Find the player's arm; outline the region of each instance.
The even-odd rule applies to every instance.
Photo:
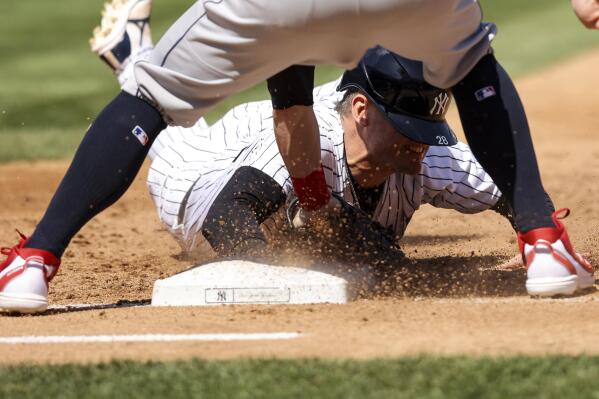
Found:
[[[314,67],[294,65],[278,73],[267,80],[267,85],[272,98],[275,135],[279,150],[291,177],[295,192],[303,209],[310,211],[321,209],[328,204],[330,198],[321,164],[319,138],[319,131],[313,108]]]
[[[428,152],[423,161],[423,166],[414,186],[417,190],[416,197],[420,198],[421,203],[429,203],[436,207],[453,209],[463,213],[475,213],[487,210],[494,210],[508,219],[513,226],[512,210],[494,182],[473,155],[468,146],[462,143],[450,147],[430,147]]]
[[[492,208],[501,196],[501,193],[491,178],[475,158],[468,146],[462,143],[449,147],[431,146],[422,162],[422,166],[417,184],[422,199],[421,203],[429,203],[436,207],[454,209],[464,213],[476,213]]]
[[[260,170],[250,166],[241,166],[233,175],[229,181],[218,195],[208,212],[202,226],[202,233],[216,253],[221,256],[264,256],[266,249],[266,238],[260,227],[263,222],[284,204],[286,197],[281,186],[270,176]]]

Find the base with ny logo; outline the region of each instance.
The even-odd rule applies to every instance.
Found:
[[[196,267],[168,278],[155,281],[151,305],[158,306],[205,306],[235,304],[304,304],[327,303],[346,303],[352,299],[353,295],[348,289],[348,281],[344,278],[323,272],[296,267],[270,265],[238,260],[217,262]]]
[[[206,304],[243,304],[247,303],[251,304],[264,303],[270,304],[281,303],[290,303],[291,299],[291,289],[288,287],[254,287],[238,288],[211,288],[205,289],[205,300]]]

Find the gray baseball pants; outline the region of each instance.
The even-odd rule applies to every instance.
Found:
[[[176,21],[161,39],[148,60],[138,62],[134,69],[136,78],[125,86],[125,91],[143,96],[156,105],[171,125],[191,126],[221,100],[256,84],[293,64],[333,64],[346,68],[354,67],[367,48],[379,44],[406,57],[423,61],[427,82],[447,89],[461,80],[482,57],[490,51],[490,43],[496,32],[494,24],[481,24],[481,10],[477,0],[199,0]]]

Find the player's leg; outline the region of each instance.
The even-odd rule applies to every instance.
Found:
[[[437,18],[440,13],[444,20],[439,24],[423,24],[421,28],[427,30],[430,40],[411,49],[412,54],[425,61],[425,76],[432,84],[443,87],[451,87],[460,113],[462,124],[473,153],[498,186],[512,208],[524,257],[528,262],[529,284],[533,279],[545,287],[529,291],[533,294],[550,295],[561,293],[568,294],[579,288],[585,288],[592,284],[592,272],[588,264],[572,249],[563,225],[557,221],[552,204],[542,185],[525,112],[512,81],[490,52],[490,42],[495,33],[493,25],[481,24],[481,11],[477,2],[472,0],[466,1],[446,1],[445,15],[438,9]],[[459,4],[460,13],[454,12]]]
[[[131,81],[135,82],[134,69],[135,63],[147,59],[154,46],[152,39],[150,22],[151,0],[117,0],[112,3],[106,3],[102,13],[103,17],[100,25],[94,29],[93,36],[90,40],[91,49],[115,74],[121,89]],[[167,127],[154,142],[148,154],[150,159],[154,160],[158,154],[167,146],[179,140],[204,134],[209,127],[204,118],[200,118],[195,125],[189,128]]]
[[[127,90],[120,93],[100,114],[88,130],[70,167],[55,194],[47,210],[31,238],[10,250],[8,259],[0,265],[1,279],[22,266],[22,248],[35,253],[56,270],[59,258],[72,238],[85,223],[114,202],[126,191],[137,173],[153,141],[165,126],[164,119],[186,126],[192,126],[201,115],[225,97],[261,81],[297,60],[305,59],[302,52],[288,45],[294,38],[296,43],[302,37],[287,31],[288,23],[297,22],[301,25],[305,12],[297,13],[297,9],[310,11],[310,4],[305,2],[280,3],[238,1],[223,2],[198,1],[174,24],[152,53],[153,60],[136,64],[136,82],[126,82]],[[0,309],[19,309],[0,298]],[[41,280],[48,279],[54,274],[47,272]],[[0,287],[0,293],[8,293],[8,288]],[[302,50],[310,52],[310,46],[303,45]]]
[[[265,249],[266,238],[259,226],[284,202],[285,196],[280,181],[286,178],[279,172],[278,181],[270,175],[277,175],[281,161],[272,163],[272,153],[276,154],[276,145],[262,146],[259,141],[254,141],[250,148],[242,147],[241,152],[231,150],[238,147],[238,143],[229,143],[228,147],[217,150],[220,131],[225,125],[234,132],[247,125],[242,119],[236,126],[234,115],[230,114],[215,124],[207,136],[179,139],[160,149],[152,163],[148,175],[148,187],[161,221],[181,245],[185,253],[206,257],[212,251],[221,256],[258,254]],[[262,169],[242,164],[254,157],[274,166]],[[169,136],[175,129],[190,130],[182,128],[167,128],[162,136]],[[274,136],[264,137],[274,145]],[[207,252],[206,242],[213,250]],[[252,129],[259,130],[259,124]]]
[[[160,114],[154,107],[130,94],[121,92],[100,114],[89,128],[68,171],[53,198],[47,211],[25,246],[46,250],[60,257],[72,237],[87,221],[117,200],[127,189],[136,175],[153,141],[165,125]],[[139,58],[152,47],[149,25],[150,9],[150,0],[117,1],[105,6],[101,26],[94,31],[92,50],[102,57],[115,71],[119,76],[127,76],[126,70],[132,58]]]
[[[132,72],[135,62],[146,58],[154,47],[152,39],[150,24],[151,10],[152,5],[151,0],[114,0],[110,3],[105,3],[100,25],[94,28],[90,44],[91,50],[114,71],[121,87],[129,79],[135,79]]]
[[[122,92],[103,110],[90,127],[81,144],[70,167],[57,190],[46,212],[29,240],[23,240],[9,251],[3,251],[8,257],[0,266],[0,278],[2,282],[0,289],[0,309],[20,311],[41,311],[47,304],[47,290],[37,289],[46,286],[58,267],[60,257],[72,238],[85,223],[114,202],[127,190],[140,168],[155,138],[166,125],[156,105],[150,105],[147,100],[134,95],[138,93],[134,89],[132,93]],[[174,30],[184,31],[192,23],[199,8],[204,7],[197,2],[175,25]],[[31,299],[31,306],[22,305],[18,295],[26,296],[33,292],[38,296]],[[204,82],[208,86],[218,78],[207,72]],[[44,267],[34,267],[30,260],[34,260]],[[141,29],[144,24],[126,24]],[[34,269],[41,271],[33,276]],[[32,272],[22,273],[21,269]],[[217,96],[213,91],[212,96]]]
[[[131,94],[123,92],[105,109],[91,126],[78,151],[71,167],[64,178],[45,215],[26,245],[32,248],[42,249],[60,256],[73,236],[87,221],[117,200],[126,190],[137,173],[150,146],[158,134],[165,126],[156,107],[160,108],[169,120],[174,120],[183,125],[193,125],[201,114],[227,95],[262,80],[288,61],[279,59],[279,64],[258,70],[256,58],[264,60],[272,58],[268,49],[262,49],[262,54],[257,54],[257,45],[250,40],[247,49],[243,42],[239,45],[240,35],[224,31],[237,21],[229,9],[213,9],[209,18],[202,2],[197,2],[173,26],[154,51],[154,63],[140,63],[137,73],[141,75],[139,89],[134,81],[130,80],[125,83]],[[223,26],[216,25],[212,20],[219,15],[232,20],[221,21]],[[219,58],[220,52],[229,47],[235,47],[224,57]],[[184,80],[185,73],[189,73],[188,84],[183,84],[177,78]],[[188,57],[198,57],[197,62],[191,62]],[[238,73],[244,78],[228,77]],[[216,49],[212,40],[219,41]],[[177,75],[176,84],[171,81]],[[161,90],[168,85],[168,91]]]
[[[475,155],[500,188],[513,210],[520,246],[528,271],[527,290],[532,295],[549,296],[559,294],[571,294],[580,289],[588,288],[594,283],[593,270],[589,263],[573,250],[566,231],[542,185],[526,115],[516,89],[509,76],[496,60],[493,54],[487,54],[476,65],[453,89],[465,134]]]
[[[154,138],[164,128],[164,123],[158,111],[143,101],[126,93],[122,93],[111,102],[90,127],[77,152],[72,164],[54,196],[49,207],[30,239],[22,238],[17,246],[2,252],[9,256],[0,266],[0,309],[24,312],[35,312],[44,310],[47,305],[47,283],[53,278],[60,264],[60,257],[72,237],[89,219],[116,200],[132,182]],[[142,50],[148,46],[149,30],[144,33],[149,15],[149,0],[130,0],[114,2],[120,7],[106,6],[104,19],[112,21],[113,35],[103,42],[95,41],[96,51],[105,54],[108,63],[119,68],[127,57],[127,52]]]

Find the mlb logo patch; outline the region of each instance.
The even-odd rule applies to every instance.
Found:
[[[488,98],[496,95],[496,91],[494,87],[492,86],[488,86],[483,88],[476,91],[475,94],[476,99],[480,102]]]
[[[145,131],[139,126],[135,126],[135,127],[132,131],[133,134],[139,141],[143,146],[146,146],[149,141],[149,138]]]

